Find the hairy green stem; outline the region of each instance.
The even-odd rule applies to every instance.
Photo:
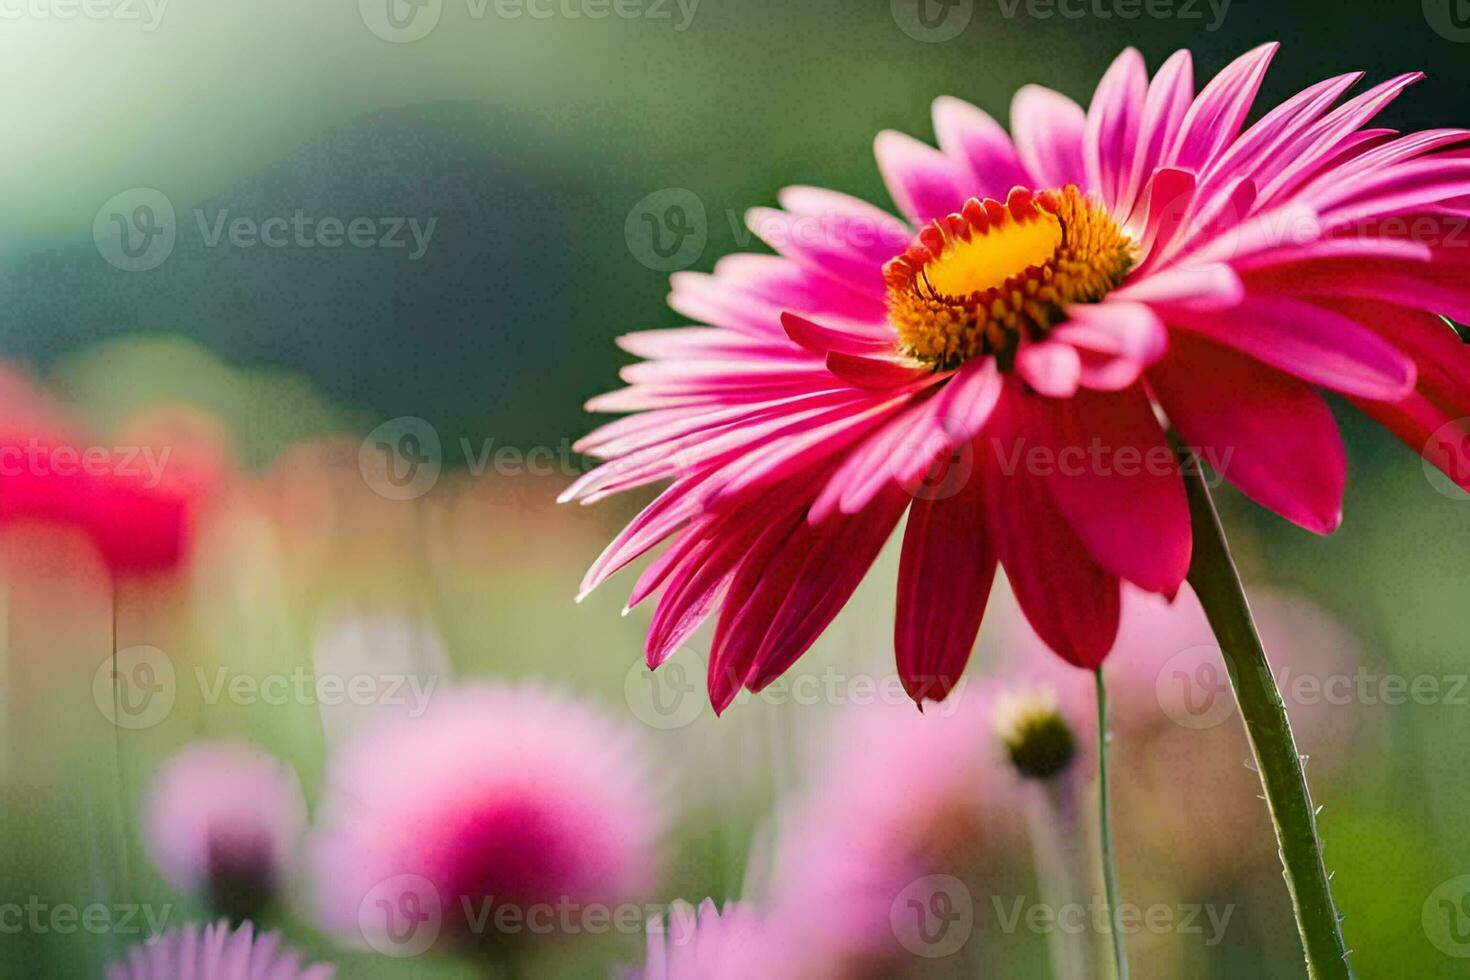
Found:
[[[1188,576],[1221,648],[1264,789],[1305,954],[1308,974],[1312,980],[1346,980],[1352,976],[1323,860],[1310,793],[1282,698],[1275,682],[1207,483],[1197,460],[1185,452],[1181,459],[1190,506],[1193,531],[1193,558]]]

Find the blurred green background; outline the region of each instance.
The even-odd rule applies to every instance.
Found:
[[[399,416],[421,419],[438,434],[446,467],[463,467],[464,446],[562,447],[591,427],[581,402],[616,385],[618,333],[682,323],[663,303],[668,281],[633,219],[648,195],[684,188],[701,204],[692,252],[677,267],[707,270],[722,253],[754,248],[738,217],[789,183],[820,184],[888,204],[870,152],[874,133],[890,127],[930,139],[929,102],[940,93],[964,97],[1004,120],[1013,90],[1040,81],[1083,101],[1118,49],[1135,44],[1154,68],[1176,47],[1192,49],[1201,81],[1246,49],[1273,38],[1283,43],[1257,104],[1265,107],[1327,75],[1362,68],[1371,80],[1418,68],[1430,76],[1387,112],[1383,124],[1406,130],[1470,123],[1470,33],[1436,18],[1447,4],[1233,1],[1223,11],[1179,0],[1171,17],[1034,16],[1026,3],[959,1],[965,29],[945,40],[916,38],[905,2],[738,2],[660,3],[667,17],[509,17],[447,0],[428,35],[404,44],[373,33],[371,2],[171,0],[158,19],[13,17],[0,26],[0,96],[8,150],[0,159],[0,354],[35,369],[104,433],[152,402],[187,402],[222,420],[272,503],[212,547],[196,596],[231,596],[179,629],[192,656],[304,662],[318,611],[346,597],[398,603],[434,618],[460,671],[561,677],[618,705],[644,619],[619,619],[617,586],[573,608],[579,574],[632,504],[606,504],[594,514],[547,508],[579,461],[544,479],[447,480],[430,495],[439,530],[395,510],[356,513],[290,449],[305,440],[344,434],[350,458],[362,433]],[[1223,502],[1249,578],[1309,595],[1359,635],[1367,665],[1383,674],[1465,676],[1470,501],[1427,479],[1416,456],[1344,408],[1352,471],[1342,532],[1318,540],[1227,494]],[[1464,816],[1470,800],[1470,703],[1394,706],[1378,738],[1348,761],[1320,793],[1322,829],[1355,965],[1365,978],[1470,975],[1426,935],[1420,912],[1436,885],[1470,871]],[[426,249],[209,245],[206,233],[222,216],[262,218],[299,211],[314,218],[434,221]],[[693,808],[667,890],[692,899],[735,886],[768,797],[756,793],[740,806]],[[155,267],[133,272],[110,264],[93,231],[118,206],[130,211],[142,188],[160,193],[174,212],[174,244]],[[1190,965],[1194,976],[1300,976],[1288,921],[1277,921]],[[310,788],[316,747],[310,714],[295,721],[182,717],[155,750],[190,734],[240,727],[298,763]],[[73,848],[22,801],[11,805],[11,860],[44,879],[46,847]],[[315,525],[294,490],[319,488],[336,520],[305,546],[289,532]],[[0,968],[66,952],[34,938]],[[889,627],[871,614],[867,657],[881,654]],[[862,594],[890,602],[892,562]],[[154,750],[143,748],[127,779],[135,797]],[[345,976],[370,976],[382,965],[355,961]]]

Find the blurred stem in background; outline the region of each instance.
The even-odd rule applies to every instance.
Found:
[[[1054,777],[1029,785],[1026,799],[1028,822],[1041,902],[1057,912],[1069,906],[1089,907],[1096,894],[1096,882],[1101,868],[1096,861],[1097,844],[1083,811],[1085,774],[1078,766],[1071,766]],[[1100,976],[1109,955],[1101,946],[1101,932],[1090,927],[1082,930],[1051,929],[1048,933],[1053,976],[1059,978]]]
[[[1117,980],[1128,980],[1129,974],[1125,941],[1121,924],[1120,893],[1114,843],[1111,822],[1108,775],[1108,756],[1109,742],[1106,686],[1100,666],[1094,673],[1097,705],[1098,755],[1099,837],[1115,970],[1114,974]]]
[[[1186,450],[1179,451],[1189,499],[1193,532],[1193,558],[1188,578],[1219,642],[1266,794],[1311,980],[1340,980],[1351,977],[1337,912],[1332,900],[1315,821],[1315,812],[1292,730],[1199,461]]]

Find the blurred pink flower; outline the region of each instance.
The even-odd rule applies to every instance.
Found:
[[[858,975],[905,955],[901,932],[893,927],[894,906],[902,908],[907,888],[933,874],[961,875],[984,855],[990,814],[1005,800],[1005,751],[993,725],[994,690],[989,683],[969,682],[941,709],[922,713],[898,704],[850,705],[839,712],[828,735],[828,753],[816,764],[805,794],[784,818],[774,855],[767,902],[770,941],[787,954],[784,963],[791,977]]]
[[[302,966],[300,952],[282,947],[280,934],[273,932],[255,936],[252,923],[246,922],[233,931],[227,922],[204,927],[192,924],[132,947],[126,960],[111,965],[107,971],[107,980],[328,980],[335,975],[335,967],[324,964]]]
[[[329,758],[312,857],[321,922],[340,937],[357,937],[380,950],[401,943],[393,917],[402,908],[428,922],[430,933],[461,941],[511,939],[577,927],[583,914],[636,898],[653,884],[659,864],[657,841],[665,819],[638,733],[579,700],[537,687],[463,686],[438,694],[422,717],[384,717],[344,740]]]
[[[774,955],[762,931],[761,916],[752,905],[730,902],[722,911],[708,898],[697,909],[685,902],[674,902],[666,915],[653,920],[648,924],[646,961],[642,969],[632,973],[630,980],[727,980],[756,976],[771,978],[774,974],[759,965]]]
[[[943,699],[965,668],[998,566],[1003,566],[1025,616],[1050,648],[1079,667],[1097,667],[1115,645],[1122,581],[1165,596],[1177,591],[1191,562],[1191,527],[1184,486],[1162,420],[1248,496],[1306,529],[1327,534],[1340,522],[1346,463],[1338,428],[1318,388],[1342,394],[1469,488],[1470,476],[1427,437],[1470,412],[1470,352],[1436,314],[1470,318],[1467,257],[1449,241],[1470,197],[1470,132],[1452,128],[1405,134],[1366,126],[1421,74],[1402,74],[1340,103],[1362,73],[1329,77],[1246,123],[1277,44],[1246,52],[1196,93],[1191,54],[1177,51],[1151,79],[1139,51],[1124,50],[1100,81],[1087,110],[1060,93],[1030,84],[1015,94],[1009,133],[981,109],[947,96],[932,106],[938,149],[893,131],[877,136],[876,160],[903,220],[847,195],[805,186],[781,192],[782,210],[754,209],[747,222],[780,255],[727,256],[710,273],[676,273],[670,304],[700,326],[627,334],[621,346],[646,360],[622,369],[629,387],[592,400],[589,410],[640,413],[599,428],[576,448],[607,460],[563,495],[586,502],[672,479],[673,483],[612,542],[583,579],[583,594],[667,538],[674,541],[635,583],[629,606],[658,593],[645,651],[656,668],[718,608],[707,685],[717,711],[744,689],[761,690],[805,652],[842,608],[906,511],[894,641],[899,669],[914,700]]]
[[[257,917],[277,896],[295,861],[306,824],[306,808],[298,778],[289,766],[249,743],[238,741],[197,741],[166,762],[153,783],[142,820],[149,854],[168,883],[178,892],[208,899],[216,913],[237,921]]]

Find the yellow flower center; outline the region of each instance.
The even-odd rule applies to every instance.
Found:
[[[971,198],[960,211],[926,225],[908,250],[885,265],[890,320],[897,331],[903,351],[940,369],[950,369],[977,355],[995,355],[1006,367],[1022,339],[1037,340],[1064,318],[1067,305],[1098,301],[1122,282],[1136,260],[1136,246],[1097,203],[1083,196],[1075,185],[1036,194],[1018,187],[1005,203]]]

